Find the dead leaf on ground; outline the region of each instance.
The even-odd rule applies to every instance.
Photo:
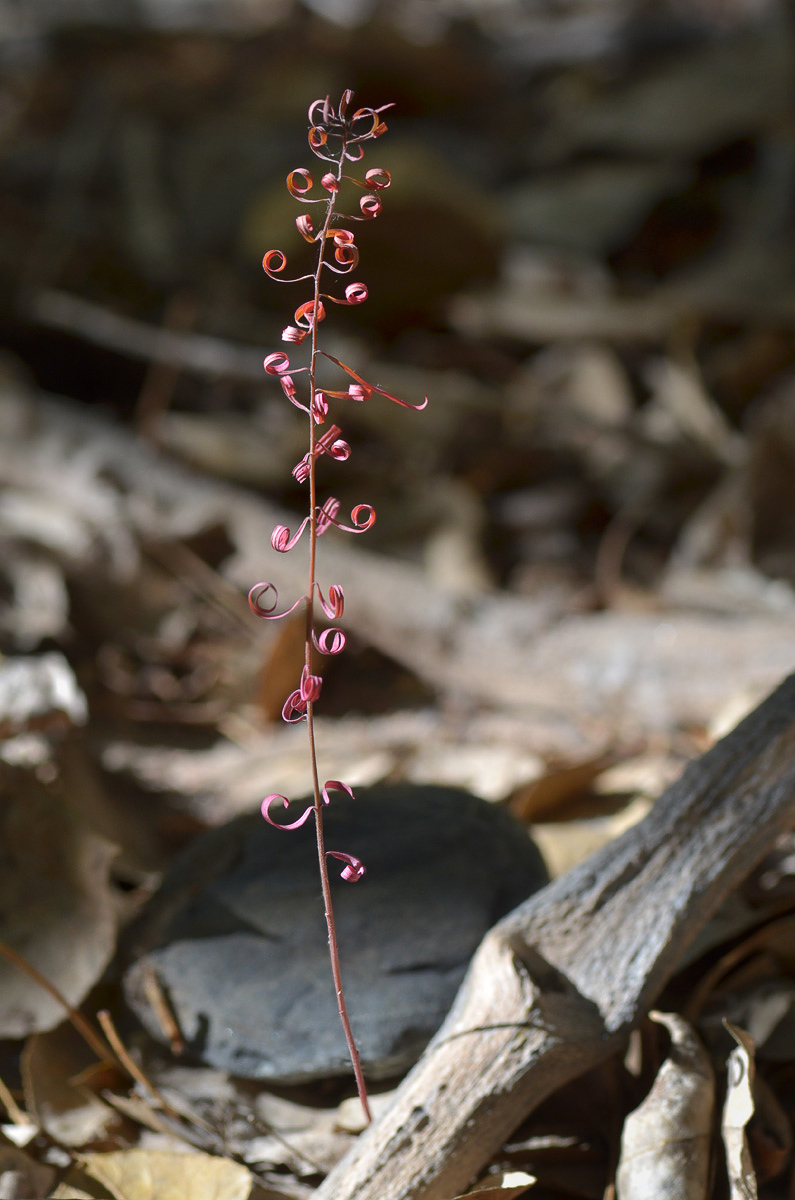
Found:
[[[76,1008],[100,976],[115,949],[116,918],[108,871],[116,848],[74,816],[64,801],[51,795],[29,774],[7,768],[0,776],[0,841],[4,854],[4,869],[0,877],[0,940],[28,960]],[[65,1017],[62,1004],[5,958],[0,958],[0,1037],[17,1038],[54,1028]]]
[[[522,1195],[537,1182],[535,1177],[523,1171],[510,1171],[485,1182],[474,1190],[456,1198],[456,1200],[511,1200]]]
[[[114,1111],[76,1078],[93,1060],[82,1039],[68,1022],[50,1031],[34,1035],[26,1042],[22,1056],[22,1073],[26,1107],[37,1119],[43,1129],[60,1144],[70,1146],[84,1146],[102,1133],[115,1116]]]
[[[669,1030],[672,1044],[648,1095],[637,1109],[626,1118],[621,1141],[621,1153],[616,1179],[618,1200],[703,1200],[708,1196],[711,1127],[714,1104],[714,1077],[708,1056],[691,1027],[677,1014],[652,1013],[649,1017]]]
[[[80,1157],[84,1170],[109,1190],[115,1200],[247,1200],[251,1191],[252,1177],[246,1168],[230,1160],[202,1153],[174,1153],[133,1149],[101,1154],[90,1154]]]
[[[755,1047],[752,1038],[738,1027],[725,1022],[726,1028],[738,1044],[730,1054],[727,1063],[727,1092],[721,1124],[730,1192],[730,1200],[756,1200],[758,1193],[756,1176],[749,1149],[746,1128],[755,1111],[753,1092],[755,1069]]]
[[[565,811],[582,798],[596,778],[616,761],[614,755],[600,755],[578,763],[550,769],[540,778],[535,779],[526,786],[518,789],[509,800],[510,810],[522,820],[529,822],[560,820]]]

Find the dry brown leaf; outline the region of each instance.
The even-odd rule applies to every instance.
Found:
[[[601,755],[585,761],[549,770],[540,778],[534,780],[528,785],[517,790],[509,800],[509,807],[516,816],[527,822],[554,821],[561,819],[564,811],[583,794],[600,774],[615,763],[615,757],[611,755]]]
[[[246,1168],[230,1160],[202,1153],[177,1153],[133,1149],[108,1153],[81,1155],[81,1161],[87,1173],[108,1189],[116,1200],[247,1200],[251,1192],[252,1177]]]
[[[89,1089],[71,1081],[91,1062],[84,1042],[68,1022],[51,1031],[29,1037],[22,1054],[22,1073],[26,1107],[33,1113],[43,1129],[59,1143],[70,1146],[84,1146],[98,1136],[115,1117],[114,1111]]]
[[[474,1190],[455,1198],[457,1200],[511,1200],[522,1195],[537,1182],[535,1177],[523,1171],[511,1171],[495,1177],[494,1181],[489,1180]]]
[[[65,802],[52,796],[29,774],[8,769],[0,777],[0,841],[4,855],[4,869],[0,877],[0,940],[25,958],[76,1007],[101,975],[115,948],[116,918],[108,871],[116,848],[71,814]],[[0,959],[0,1037],[19,1038],[52,1028],[64,1019],[63,1005],[5,958]]]
[[[746,1127],[755,1111],[753,1092],[755,1069],[755,1046],[752,1038],[737,1026],[725,1021],[725,1027],[738,1044],[727,1059],[727,1091],[721,1126],[725,1150],[731,1200],[755,1200],[758,1194],[756,1177],[746,1135]]]
[[[703,1200],[707,1195],[710,1162],[709,1149],[714,1096],[714,1077],[708,1056],[691,1027],[677,1014],[650,1013],[650,1018],[668,1029],[671,1039],[669,1053],[659,1070],[650,1092],[638,1108],[628,1116],[624,1126],[616,1184],[618,1200]]]

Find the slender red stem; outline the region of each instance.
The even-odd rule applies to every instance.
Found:
[[[328,936],[330,959],[340,1018],[347,1044],[360,1099],[367,1123],[371,1121],[368,1097],[359,1054],[352,1031],[343,989],[326,851],[323,822],[323,800],[320,786],[314,734],[314,701],[308,701],[306,711],[311,763],[318,859]],[[334,212],[336,192],[331,191],[329,197],[323,228],[318,238],[319,246],[313,293],[314,305],[311,332],[311,356],[309,372],[309,426],[310,430],[309,463],[310,517],[309,530],[309,573],[306,608],[305,660],[307,674],[311,673],[312,634],[314,629],[314,605],[316,570],[317,526],[317,497],[315,469],[316,428],[313,403],[316,390],[317,330],[321,299],[321,278],[328,232]],[[343,136],[336,177],[340,182],[345,159],[346,140]]]

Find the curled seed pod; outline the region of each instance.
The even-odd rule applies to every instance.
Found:
[[[292,474],[298,483],[305,483],[309,477],[311,470],[311,456],[308,452],[292,469]]]
[[[348,242],[336,246],[334,253],[335,260],[349,271],[358,265],[359,257],[359,251],[354,242]]]
[[[337,620],[342,617],[344,609],[344,592],[342,587],[334,584],[329,586],[327,598],[323,596],[320,586],[316,581],[315,586],[317,593],[319,602],[323,610],[330,619]]]
[[[323,803],[327,806],[330,802],[330,798],[328,794],[330,790],[336,790],[345,792],[351,799],[355,799],[352,788],[346,783],[336,780],[326,780],[321,790]]]
[[[265,253],[262,262],[263,269],[270,278],[274,279],[278,282],[294,283],[313,278],[312,275],[307,274],[291,279],[283,279],[279,278],[282,271],[286,268],[287,262],[286,255],[281,251],[277,249],[272,249]]]
[[[272,277],[284,270],[287,262],[286,256],[281,250],[275,249],[271,249],[263,256],[262,263],[263,270]]]
[[[305,517],[295,534],[291,536],[289,528],[282,525],[276,525],[271,535],[271,544],[274,550],[280,553],[286,553],[295,545],[301,536],[310,519],[311,518]]]
[[[287,798],[280,794],[271,794],[263,800],[261,807],[261,812],[264,819],[271,825],[280,830],[288,831],[296,829],[302,826],[308,819],[314,811],[313,805],[309,805],[299,819],[294,822],[286,824],[282,824],[276,821],[271,817],[270,812],[271,805],[277,801],[282,801],[284,809],[290,804]]]
[[[374,219],[379,215],[382,210],[383,206],[382,202],[378,196],[372,194],[368,194],[360,199],[359,204],[361,215],[361,219]]]
[[[316,531],[318,536],[322,535],[329,528],[331,524],[335,523],[334,519],[340,507],[340,503],[336,498],[330,497],[317,509],[316,526]]]
[[[376,190],[383,190],[387,188],[391,185],[391,176],[389,171],[383,168],[372,168],[365,173],[365,182],[367,187]]]
[[[307,202],[306,194],[313,188],[313,180],[312,176],[308,170],[304,168],[300,168],[290,172],[287,177],[286,181],[288,190],[295,199],[302,201]]]
[[[263,365],[265,372],[274,375],[279,375],[290,369],[290,364],[288,356],[283,351],[278,351],[268,355],[264,360]]]
[[[351,525],[344,524],[336,519],[336,513],[339,507],[339,503],[333,516],[328,513],[327,522],[344,532],[359,533],[364,532],[374,524],[376,519],[375,509],[370,504],[360,504],[354,507],[351,513]]]
[[[337,627],[327,627],[319,636],[314,629],[312,635],[312,641],[317,650],[325,655],[331,656],[339,654],[344,650],[347,640],[344,631]]]
[[[334,356],[324,351],[318,351],[325,357],[336,364],[362,388],[367,390],[367,396],[354,396],[349,386],[349,394],[354,398],[367,399],[373,393],[379,394],[403,407],[420,411],[426,407],[428,403],[427,394],[421,404],[412,404],[401,399],[374,384],[369,383],[350,367]]]
[[[311,243],[315,241],[314,227],[311,218],[308,214],[298,215],[295,221],[296,226],[300,234],[307,242]]]
[[[283,329],[281,336],[282,340],[289,343],[298,344],[302,343],[309,334],[309,329],[300,329],[293,326],[288,326]]]
[[[327,856],[343,861],[346,865],[339,876],[346,882],[358,882],[366,873],[366,869],[363,863],[353,856],[343,852],[333,851],[326,851]]]
[[[317,457],[325,453],[339,461],[345,461],[350,457],[351,451],[350,445],[338,437],[341,432],[339,426],[333,425],[317,439],[315,449]]]
[[[301,698],[305,703],[313,702],[317,700],[321,693],[323,680],[321,676],[310,674],[305,665],[302,671],[301,680],[299,690]]]
[[[316,424],[321,424],[324,422],[329,410],[329,406],[325,394],[321,391],[316,391],[313,399],[312,408],[312,414]]]
[[[296,723],[306,718],[307,714],[307,703],[301,696],[300,690],[296,689],[286,698],[282,710],[282,719],[287,723]]]
[[[369,293],[366,284],[359,282],[348,284],[345,290],[345,303],[352,305],[363,303],[367,298]]]
[[[330,193],[334,194],[339,191],[340,185],[339,180],[333,174],[329,172],[322,177],[321,182],[321,186]]]
[[[304,303],[297,308],[294,315],[294,319],[299,326],[307,329],[311,329],[315,321],[319,322],[325,319],[326,313],[325,308],[321,301],[316,302],[313,300]]]
[[[271,582],[261,582],[254,585],[250,590],[248,596],[249,605],[254,614],[265,619],[280,619],[295,611],[305,600],[304,596],[300,597],[290,608],[281,612],[275,612],[278,602],[278,593],[276,587]],[[266,601],[270,596],[271,602]]]

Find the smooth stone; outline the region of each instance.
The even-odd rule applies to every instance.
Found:
[[[126,998],[151,1035],[163,1043],[167,1038],[147,999],[146,974],[153,971],[174,1012],[190,1056],[240,1076],[289,1084],[351,1072],[332,981],[312,817],[297,831],[279,832],[254,812],[199,836],[177,859],[131,931],[128,943],[133,961],[123,977]],[[340,880],[341,861],[329,859],[343,982],[353,1029],[366,1074],[374,1080],[404,1071],[414,1063],[448,1011],[474,951],[493,923],[548,881],[542,856],[525,828],[503,810],[459,789],[406,785],[358,790],[355,801],[335,790],[323,815],[327,849],[347,852],[362,860],[368,872],[356,885]],[[295,821],[307,802],[272,809],[279,822]]]

